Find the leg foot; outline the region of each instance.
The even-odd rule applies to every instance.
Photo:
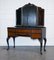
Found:
[[[10,48],[7,48],[7,52],[9,49]]]
[[[42,55],[42,52],[39,53]]]
[[[46,49],[44,49],[44,52],[46,52]]]

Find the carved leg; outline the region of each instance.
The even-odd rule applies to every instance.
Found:
[[[11,37],[7,37],[7,43],[8,47],[7,50],[9,50],[9,38]]]
[[[46,48],[46,38],[44,38],[44,51],[46,51],[45,46]]]
[[[42,56],[42,44],[43,40],[41,39],[39,39],[40,43],[40,53]]]
[[[13,41],[14,45],[13,47],[15,48],[15,37],[13,37]]]

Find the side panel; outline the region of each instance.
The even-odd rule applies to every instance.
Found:
[[[44,9],[43,9],[39,7],[38,8],[38,26],[44,26]]]
[[[21,25],[21,9],[20,7],[17,11],[16,9],[16,26]]]

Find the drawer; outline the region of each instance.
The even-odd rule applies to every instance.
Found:
[[[9,27],[8,32],[15,32],[15,29],[14,28],[10,28]]]
[[[41,29],[36,29],[34,30],[33,28],[32,33],[41,33]]]
[[[11,37],[15,36],[15,33],[10,32],[9,31],[8,36]]]
[[[41,34],[32,34],[32,38],[37,39],[37,38],[41,38]]]
[[[15,33],[31,33],[33,31],[24,29],[19,29],[15,31],[17,32]]]

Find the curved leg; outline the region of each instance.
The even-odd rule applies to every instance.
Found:
[[[9,50],[9,38],[11,37],[7,37],[7,43],[8,47],[7,50]]]
[[[13,37],[13,41],[14,45],[13,47],[15,48],[15,37]]]
[[[46,38],[44,38],[44,51],[46,51],[45,46],[46,48]]]
[[[41,39],[39,39],[40,43],[40,53],[42,56],[42,44],[43,40]]]

